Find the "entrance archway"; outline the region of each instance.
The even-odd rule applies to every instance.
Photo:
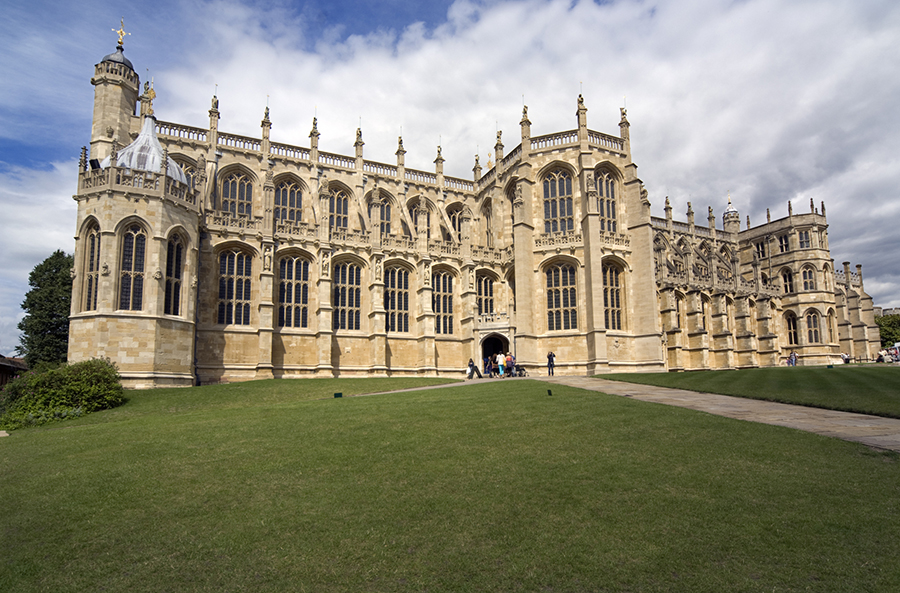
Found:
[[[496,353],[504,353],[509,351],[509,341],[502,336],[494,334],[486,338],[482,341],[482,360],[486,357],[491,356]]]

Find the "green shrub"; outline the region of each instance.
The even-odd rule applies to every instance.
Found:
[[[13,429],[28,426],[36,426],[49,422],[67,419],[96,411],[115,407],[125,402],[124,392],[117,369],[109,359],[93,359],[86,361],[54,368],[45,367],[28,372],[8,383],[0,394],[0,428]]]

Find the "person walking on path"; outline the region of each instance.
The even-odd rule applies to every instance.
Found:
[[[555,355],[551,350],[547,355],[547,363],[549,377],[554,375],[555,361]]]
[[[502,352],[497,355],[497,360],[499,377],[504,377],[505,365],[505,357]]]

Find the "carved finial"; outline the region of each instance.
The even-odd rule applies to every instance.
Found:
[[[87,153],[87,149],[85,145],[81,149],[79,160],[79,171],[86,171],[88,163]]]
[[[584,102],[584,100],[582,94],[579,94],[577,100],[579,109],[583,108],[585,107]]]
[[[815,211],[814,201],[812,197],[810,199],[810,212],[812,213],[816,212]]]
[[[788,202],[788,210],[789,216],[792,216],[793,212],[792,211],[792,204],[790,200]]]
[[[396,155],[397,154],[405,154],[406,152],[403,145],[403,141],[402,136],[398,136],[398,147]]]
[[[821,212],[822,216],[825,216],[826,212],[824,201],[822,201],[821,204]]]
[[[475,154],[475,166],[478,167],[480,166],[480,158],[478,154]]]
[[[313,121],[312,129],[310,133],[310,137],[314,137],[318,138],[320,134],[317,128],[317,118],[315,117],[314,116]]]
[[[670,207],[671,209],[669,197],[667,195],[665,198],[665,208],[669,209]]]
[[[520,125],[525,126],[527,126],[531,124],[531,123],[528,117],[528,109],[527,105],[524,105],[523,108],[522,114],[522,118],[520,122]]]
[[[625,107],[621,107],[620,110],[621,117],[620,120],[620,125],[622,124],[626,124],[628,123],[627,118],[627,110]]]
[[[749,213],[746,218],[747,229],[749,230],[751,226],[750,217]]]
[[[770,210],[768,207],[766,213],[767,219],[767,223],[770,223],[771,221],[771,217]]]
[[[125,35],[131,35],[131,33],[125,32],[124,27],[124,17],[122,16],[119,30],[113,29],[111,30],[118,35],[118,40],[117,45],[122,48]]]
[[[501,140],[502,134],[502,130],[498,130],[496,133],[496,143],[498,144],[502,144],[502,138]]]
[[[264,120],[269,120],[270,111],[268,106],[265,107],[264,116]]]
[[[357,128],[356,133],[356,138],[355,145],[359,145],[363,144],[363,142],[361,128]]]

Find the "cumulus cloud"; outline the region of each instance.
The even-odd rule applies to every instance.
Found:
[[[4,209],[3,227],[0,233],[0,251],[3,255],[3,265],[0,271],[0,353],[10,356],[18,343],[18,332],[16,326],[22,317],[21,304],[28,289],[28,277],[33,267],[59,249],[71,254],[74,250],[74,233],[76,206],[73,197],[78,163],[72,162],[52,163],[49,171],[38,171],[22,167],[5,167],[0,164],[0,202]]]

